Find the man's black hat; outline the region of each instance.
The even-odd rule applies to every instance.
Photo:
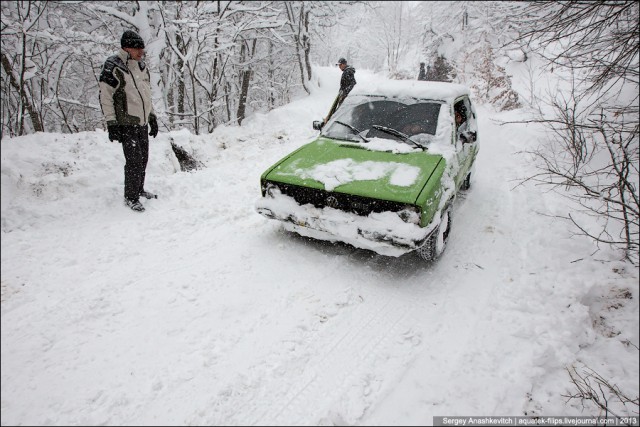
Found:
[[[337,63],[336,65],[345,64],[345,65],[347,64],[347,60],[344,58],[340,58]]]
[[[144,48],[145,46],[144,41],[135,31],[128,30],[123,33],[121,40],[121,48]]]

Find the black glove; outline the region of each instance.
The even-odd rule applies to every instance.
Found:
[[[120,134],[121,136],[120,130],[120,126],[116,125],[107,125],[108,135],[110,141],[120,141]]]
[[[158,132],[158,127],[157,120],[155,115],[151,114],[149,118],[150,132],[148,134],[154,138],[157,136]]]

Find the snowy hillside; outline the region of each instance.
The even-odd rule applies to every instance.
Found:
[[[122,204],[124,159],[120,145],[109,141],[104,130],[74,134],[38,134],[2,140],[2,308],[1,391],[2,425],[400,425],[431,424],[433,415],[599,415],[597,407],[562,396],[576,393],[566,368],[592,369],[629,396],[637,397],[639,383],[638,270],[604,247],[599,249],[555,216],[565,214],[565,199],[519,180],[534,172],[530,159],[519,152],[535,147],[544,134],[530,125],[498,125],[494,120],[518,119],[520,112],[498,113],[479,106],[480,150],[471,189],[456,201],[451,238],[442,259],[430,266],[411,253],[397,258],[291,235],[255,212],[260,174],[276,160],[315,137],[312,120],[324,117],[337,90],[339,69],[321,68],[321,91],[266,114],[248,117],[241,127],[220,127],[211,135],[196,136],[184,131],[159,134],[151,143],[146,189],[160,194],[157,200],[144,201],[146,213],[133,212]],[[170,145],[171,139],[206,165],[196,172],[181,172]],[[365,70],[357,70],[359,83],[378,78]],[[613,399],[609,403],[617,414],[631,413]]]

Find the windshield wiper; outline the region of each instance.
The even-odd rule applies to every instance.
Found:
[[[360,134],[362,131],[359,130],[353,126],[348,124],[341,121],[336,121],[338,120],[334,121],[334,122],[349,128],[355,134],[364,140],[364,142],[368,142],[370,141]]]
[[[372,128],[398,137],[402,139],[406,143],[415,145],[416,147],[421,148],[424,152],[425,147],[413,140],[407,135],[395,129],[378,125],[372,125]]]

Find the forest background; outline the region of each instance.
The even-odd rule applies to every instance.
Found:
[[[527,178],[562,192],[575,202],[576,210],[566,215],[567,222],[596,242],[620,248],[623,257],[638,264],[638,230],[640,214],[638,192],[639,8],[637,2],[622,1],[566,2],[474,2],[246,1],[121,1],[99,2],[3,1],[1,12],[1,90],[0,139],[37,132],[73,133],[105,128],[98,100],[98,78],[105,59],[117,51],[123,30],[136,30],[146,42],[146,59],[151,69],[153,100],[161,131],[185,129],[196,135],[211,133],[219,125],[240,125],[248,114],[269,111],[321,88],[313,66],[326,66],[345,56],[354,67],[381,73],[392,79],[417,79],[421,63],[426,66],[426,80],[451,81],[469,86],[477,102],[502,110],[525,108],[532,122],[543,122],[550,132],[549,140],[530,153],[540,166],[538,174]],[[528,73],[528,90],[514,91],[508,70],[516,67]]]
[[[469,85],[475,102],[495,111],[521,109],[527,123],[543,123],[549,132],[538,148],[520,154],[531,156],[539,172],[525,179],[562,194],[573,202],[573,208],[562,215],[578,234],[588,235],[596,244],[617,247],[621,258],[638,268],[639,188],[639,3],[634,1],[552,2],[463,2],[249,1],[222,2],[140,1],[83,2],[3,1],[1,5],[0,137],[3,147],[18,136],[37,133],[75,133],[105,128],[98,100],[98,79],[103,62],[118,50],[123,30],[136,30],[146,42],[146,60],[151,70],[154,107],[158,113],[161,132],[184,130],[196,135],[207,135],[220,126],[239,127],[252,114],[267,112],[318,91],[327,91],[314,71],[344,57],[359,70],[370,70],[393,79],[417,79],[421,62],[425,64],[428,80],[450,81]],[[513,71],[526,75],[528,84],[512,85]],[[637,394],[622,398],[638,414]],[[599,391],[586,389],[581,398],[594,399]],[[605,378],[590,385],[610,386]]]

